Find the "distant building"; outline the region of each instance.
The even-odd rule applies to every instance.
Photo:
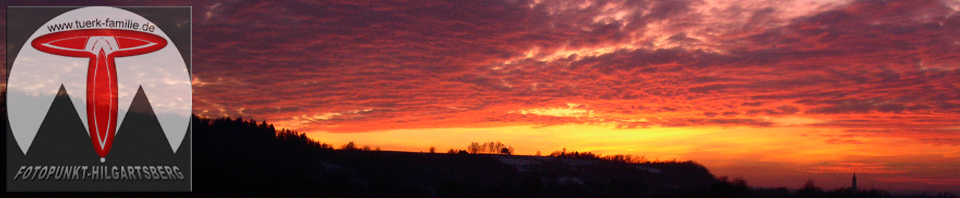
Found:
[[[857,180],[855,172],[853,175],[852,182],[852,188],[853,190],[857,190],[858,189],[857,186]]]

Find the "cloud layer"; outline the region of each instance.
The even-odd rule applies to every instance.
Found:
[[[958,2],[933,0],[859,1],[658,1],[584,0],[576,1],[513,1],[426,2],[417,4],[382,2],[375,3],[294,1],[274,2],[165,2],[170,5],[193,5],[195,113],[205,116],[227,116],[263,119],[303,131],[358,132],[392,129],[470,126],[543,125],[596,123],[615,124],[623,128],[659,126],[750,126],[761,127],[799,125],[847,129],[851,132],[893,136],[911,134],[934,143],[960,145],[960,135],[954,135],[960,124],[960,33],[960,18]]]
[[[615,123],[625,128],[657,126],[758,126],[803,125],[847,128],[853,132],[895,128],[897,132],[924,133],[957,129],[960,91],[960,19],[955,3],[931,0],[915,1],[867,1],[833,2],[806,1],[726,3],[707,1],[473,1],[464,3],[434,2],[412,5],[396,3],[312,2],[211,3],[195,7],[197,68],[194,74],[197,114],[212,116],[242,116],[268,120],[306,131],[359,132],[388,129],[491,125],[551,125],[573,123]],[[953,133],[942,133],[929,138],[948,145],[960,143]]]

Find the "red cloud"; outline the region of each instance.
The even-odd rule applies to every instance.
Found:
[[[909,131],[927,131],[956,127],[960,93],[960,56],[960,13],[940,1],[855,1],[850,3],[793,7],[759,2],[726,5],[708,1],[520,1],[456,4],[435,1],[416,4],[293,1],[248,3],[238,2],[199,3],[171,1],[166,4],[194,5],[195,113],[205,116],[228,116],[263,119],[306,131],[366,131],[416,127],[493,126],[527,124],[546,125],[570,123],[615,123],[624,128],[655,126],[776,126],[778,117],[799,117],[821,120],[807,125],[858,130],[893,128]],[[551,116],[511,113],[534,109],[568,108],[567,103],[585,104],[574,108],[576,112],[592,112],[591,116]],[[951,137],[937,136],[921,138],[933,142],[952,142]],[[10,2],[27,5],[32,2]]]
[[[960,25],[956,12],[936,1],[857,2],[792,18],[784,18],[779,8],[727,9],[720,14],[749,14],[751,20],[768,26],[726,21],[739,26],[704,28],[702,21],[717,21],[695,12],[696,3],[619,2],[601,3],[586,1],[579,3],[559,2],[476,5],[428,4],[415,6],[324,3],[276,3],[251,6],[221,5],[216,10],[229,9],[217,18],[202,21],[199,43],[197,77],[208,85],[198,88],[198,113],[210,116],[243,115],[291,123],[306,130],[357,131],[415,127],[619,122],[627,128],[652,125],[669,126],[721,125],[772,126],[766,117],[813,116],[829,121],[817,125],[827,127],[868,128],[880,126],[919,128],[941,128],[957,121],[952,98],[960,98],[957,92],[939,91],[956,89],[960,71],[954,67],[959,60],[956,30]],[[593,117],[526,116],[509,113],[530,109],[554,108],[569,103],[590,104],[579,110],[595,112]],[[361,109],[374,109],[346,119],[298,119]],[[649,7],[663,7],[655,12],[642,14]],[[663,33],[666,44],[655,38]],[[462,8],[470,12],[451,12]],[[642,118],[647,122],[628,122]]]

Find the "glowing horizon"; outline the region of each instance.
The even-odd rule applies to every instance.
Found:
[[[902,137],[870,137],[853,135],[847,132],[804,127],[777,127],[777,133],[769,134],[770,130],[752,127],[677,127],[629,129],[618,129],[614,127],[575,124],[554,126],[517,126],[474,128],[404,129],[360,133],[335,133],[319,132],[307,133],[309,137],[337,147],[348,142],[394,151],[429,152],[429,147],[436,147],[438,153],[444,153],[449,149],[464,150],[470,142],[500,141],[513,147],[517,155],[534,155],[538,152],[545,156],[559,150],[590,152],[607,155],[626,154],[644,157],[649,160],[664,160],[695,161],[708,167],[716,176],[743,177],[753,186],[799,188],[809,179],[828,189],[849,187],[851,173],[858,173],[861,184],[871,184],[878,189],[905,190],[896,186],[907,184],[914,188],[919,185],[943,186],[937,190],[950,190],[958,180],[940,173],[952,171],[949,164],[957,163],[956,159],[960,154],[960,145],[933,145]],[[907,150],[902,147],[917,148]]]
[[[458,2],[426,1],[411,5],[393,2],[316,1],[298,0],[278,2],[198,2],[170,0],[169,5],[194,5],[193,114],[209,117],[226,116],[260,120],[308,134],[312,138],[338,146],[350,141],[387,150],[422,152],[434,145],[441,153],[451,148],[465,148],[469,142],[503,141],[521,154],[548,153],[561,149],[698,161],[719,176],[744,177],[750,186],[799,188],[809,178],[828,190],[848,186],[853,172],[857,172],[863,188],[874,187],[894,191],[939,191],[960,189],[960,120],[960,0],[900,0],[878,1],[832,0],[740,1],[702,0],[506,0]]]

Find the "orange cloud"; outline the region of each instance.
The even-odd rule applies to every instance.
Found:
[[[813,167],[805,172],[812,173],[905,173],[908,171],[900,170],[895,170],[888,166],[882,163],[864,163],[842,162],[838,162],[833,165],[825,166],[817,166]]]

